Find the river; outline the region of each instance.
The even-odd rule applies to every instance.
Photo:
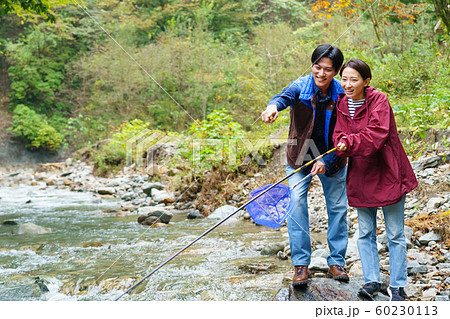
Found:
[[[151,228],[137,224],[137,212],[121,215],[104,212],[108,209],[120,209],[120,200],[96,198],[93,193],[73,192],[57,188],[21,185],[17,187],[0,187],[0,300],[112,300],[117,297],[128,287],[219,221],[211,218],[188,220],[185,212],[172,211],[174,216],[168,227]],[[282,261],[273,256],[262,256],[260,249],[269,243],[284,242],[288,240],[286,227],[275,230],[246,221],[234,220],[220,226],[156,273],[123,300],[272,300],[277,291],[284,286],[281,279],[291,268],[290,260]],[[18,235],[17,230],[20,224],[31,223],[51,229],[51,233],[36,235]],[[272,266],[269,272],[254,274],[246,270],[246,266],[259,263]],[[15,221],[18,225],[1,225],[6,221]]]

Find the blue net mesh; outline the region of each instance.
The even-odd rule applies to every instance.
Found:
[[[267,226],[275,229],[281,226],[291,211],[293,206],[292,193],[290,188],[286,185],[282,184],[278,184],[260,197],[246,206],[247,211],[255,222],[261,225]],[[251,199],[257,196],[262,192],[272,186],[274,184],[269,184],[260,187],[257,189],[251,192]]]

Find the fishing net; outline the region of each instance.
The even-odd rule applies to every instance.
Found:
[[[285,220],[290,213],[293,207],[292,190],[286,185],[282,184],[278,184],[255,200],[247,205],[246,209],[254,221],[259,224],[270,227],[275,229],[282,225]],[[251,198],[255,198],[262,192],[271,187],[274,184],[269,184],[260,187],[257,189],[251,192]]]

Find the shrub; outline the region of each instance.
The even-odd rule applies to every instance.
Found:
[[[13,133],[17,137],[26,143],[26,147],[31,150],[40,150],[57,151],[60,147],[63,140],[62,136],[51,126],[48,123],[44,116],[39,114],[22,104],[15,107],[12,126],[9,128]]]

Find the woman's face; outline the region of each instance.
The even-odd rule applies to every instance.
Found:
[[[350,67],[346,67],[342,72],[341,85],[347,97],[351,98],[355,101],[360,100],[365,98],[365,92],[364,88],[370,83],[370,77],[363,81],[363,79],[358,71]]]

